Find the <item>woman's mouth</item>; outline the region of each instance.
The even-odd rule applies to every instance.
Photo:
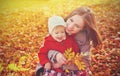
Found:
[[[71,29],[67,29],[68,32],[71,32],[73,30]]]

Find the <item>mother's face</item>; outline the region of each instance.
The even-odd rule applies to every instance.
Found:
[[[83,30],[84,26],[84,22],[82,16],[78,15],[75,15],[69,18],[68,19],[66,22],[66,32],[69,34],[75,34],[82,30]]]

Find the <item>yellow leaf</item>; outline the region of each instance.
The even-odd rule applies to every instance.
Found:
[[[69,70],[67,69],[64,71],[67,73],[69,73]]]
[[[27,57],[26,56],[22,56],[21,58],[20,56],[19,65],[25,64],[25,61]]]
[[[71,49],[67,49],[64,54],[64,55],[68,61],[67,65],[68,63],[68,65],[73,64],[75,64],[78,68],[80,70],[85,70],[86,66],[84,62],[81,61],[83,56],[79,53],[74,54],[76,53],[70,48]]]
[[[84,62],[80,62],[79,60],[75,60],[75,64],[76,64],[79,70],[85,70],[86,67]]]
[[[64,54],[64,56],[65,56],[67,60],[71,60],[74,56],[75,54],[76,53],[72,52],[72,48],[70,48],[66,50]]]
[[[0,62],[0,74],[2,72],[3,68],[2,64]]]

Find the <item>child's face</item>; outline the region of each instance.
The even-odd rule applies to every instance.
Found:
[[[51,35],[53,38],[54,39],[59,42],[60,42],[66,39],[65,27],[63,26],[58,26],[54,28],[51,34]]]

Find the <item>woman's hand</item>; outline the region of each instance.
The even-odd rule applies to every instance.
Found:
[[[79,70],[77,66],[73,63],[69,65],[68,64],[64,65],[63,64],[63,69],[66,70],[66,69],[73,70]]]
[[[58,68],[62,67],[63,64],[58,63],[54,63],[56,64],[53,64],[53,68]]]
[[[59,65],[61,65],[66,64],[67,60],[66,59],[62,53],[58,53],[56,56],[56,60]]]
[[[47,62],[49,63],[46,63],[44,67],[46,70],[50,70],[51,68],[51,63]]]

